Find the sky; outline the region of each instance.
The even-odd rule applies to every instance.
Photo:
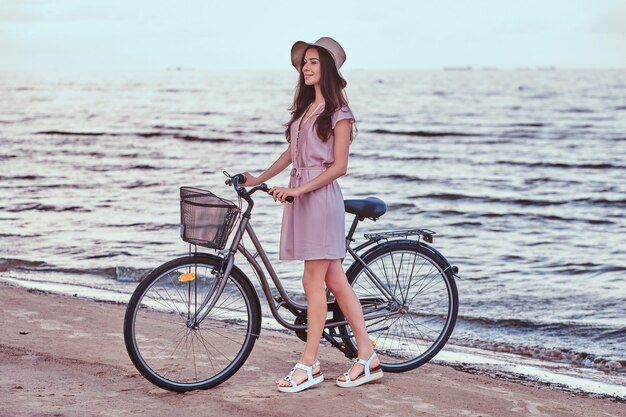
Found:
[[[289,49],[296,40],[314,41],[323,35],[333,37],[343,45],[348,57],[344,69],[431,69],[460,66],[509,68],[532,67],[585,68],[626,68],[626,1],[622,0],[403,0],[335,0],[297,1],[275,0],[180,0],[176,1],[144,0],[0,0],[0,71],[33,72],[164,69],[177,67],[199,69],[290,69]]]

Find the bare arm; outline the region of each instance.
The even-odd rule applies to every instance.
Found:
[[[267,170],[257,177],[255,177],[248,172],[244,172],[246,179],[246,185],[254,186],[262,183],[267,181],[277,175],[281,172],[292,163],[291,156],[291,143],[289,146]]]
[[[274,197],[282,202],[288,196],[292,196],[297,197],[320,188],[330,183],[340,177],[346,174],[348,165],[351,125],[348,120],[341,120],[336,125],[334,131],[334,163],[326,170],[321,174],[309,182],[295,189],[280,187],[274,187],[269,191]]]

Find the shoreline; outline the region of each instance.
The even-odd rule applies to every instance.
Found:
[[[565,364],[537,359],[504,352],[497,352],[450,343],[429,363],[453,368],[471,374],[484,375],[509,381],[557,389],[569,393],[626,402],[626,385],[622,375],[612,375],[590,368],[583,368]],[[56,295],[117,305],[125,307],[131,294],[115,286],[127,286],[128,282],[121,282],[104,279],[103,283],[114,284],[114,287],[95,288],[72,283],[61,283],[44,280],[25,280],[23,276],[9,276],[0,273],[0,289],[6,286],[24,289],[30,293]],[[262,332],[272,332],[295,337],[293,333],[277,324],[272,317],[263,315]]]
[[[409,415],[420,412],[426,415],[461,415],[465,414],[582,416],[592,407],[599,415],[614,416],[623,411],[625,399],[571,391],[555,385],[516,378],[505,373],[498,375],[463,365],[444,365],[429,363],[411,372],[399,374],[386,373],[382,381],[352,390],[343,390],[335,386],[333,380],[349,366],[347,359],[334,349],[323,346],[321,352],[326,380],[321,386],[296,395],[281,394],[273,386],[273,379],[288,371],[302,344],[295,336],[264,329],[249,359],[240,371],[228,381],[211,390],[177,394],[161,390],[140,376],[130,361],[125,350],[121,328],[125,306],[121,303],[61,295],[39,290],[20,288],[2,281],[0,285],[4,335],[0,347],[0,390],[4,399],[0,407],[0,415],[38,415],[54,411],[61,415],[96,415],[121,415],[128,412],[138,415],[170,415],[183,413],[190,415],[223,415],[228,413],[245,416],[280,415],[299,415],[304,404],[311,404],[310,415],[328,415],[328,408],[358,410],[360,415]],[[325,407],[320,407],[319,399],[323,399]]]

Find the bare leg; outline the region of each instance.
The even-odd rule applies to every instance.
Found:
[[[359,358],[367,360],[372,355],[373,351],[364,321],[362,306],[353,289],[348,282],[340,260],[332,260],[329,266],[326,275],[326,284],[334,296],[341,310],[348,321],[355,338],[358,350],[357,354]],[[355,378],[363,371],[363,367],[360,363],[355,363],[350,372],[351,379]],[[372,363],[372,367],[378,366],[379,362],[378,358],[375,358]],[[339,380],[344,380],[342,375]]]
[[[304,272],[302,281],[307,301],[307,339],[304,351],[299,362],[305,365],[310,366],[317,360],[319,345],[327,315],[327,302],[324,282],[330,262],[329,260],[305,260]],[[298,385],[307,379],[306,372],[298,368],[292,377]],[[279,386],[290,386],[290,383],[282,379],[275,381]],[[319,371],[319,367],[313,369],[314,374]]]

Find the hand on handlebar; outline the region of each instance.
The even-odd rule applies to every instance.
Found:
[[[224,173],[227,177],[225,184],[229,186],[233,186],[238,194],[240,196],[250,203],[252,203],[250,197],[255,191],[259,190],[267,192],[273,197],[275,201],[279,200],[282,203],[286,202],[293,203],[295,197],[299,196],[300,194],[297,189],[280,187],[274,187],[270,190],[266,184],[262,183],[258,185],[251,184],[249,178],[252,177],[258,184],[258,179],[247,172],[238,174],[231,176],[226,172],[224,170]],[[279,194],[273,194],[275,189],[280,189],[284,191]],[[252,189],[247,190],[242,185],[253,185]],[[247,178],[246,174],[251,176]]]
[[[286,201],[292,203],[296,197],[300,197],[300,193],[299,189],[295,188],[277,187],[276,186],[269,189],[268,193],[273,197],[275,201],[280,201],[282,204]]]
[[[247,186],[254,186],[262,184],[259,182],[257,177],[253,176],[252,174],[247,171],[246,171],[241,174],[245,177],[245,182],[239,182],[242,184],[246,183],[244,184]]]

